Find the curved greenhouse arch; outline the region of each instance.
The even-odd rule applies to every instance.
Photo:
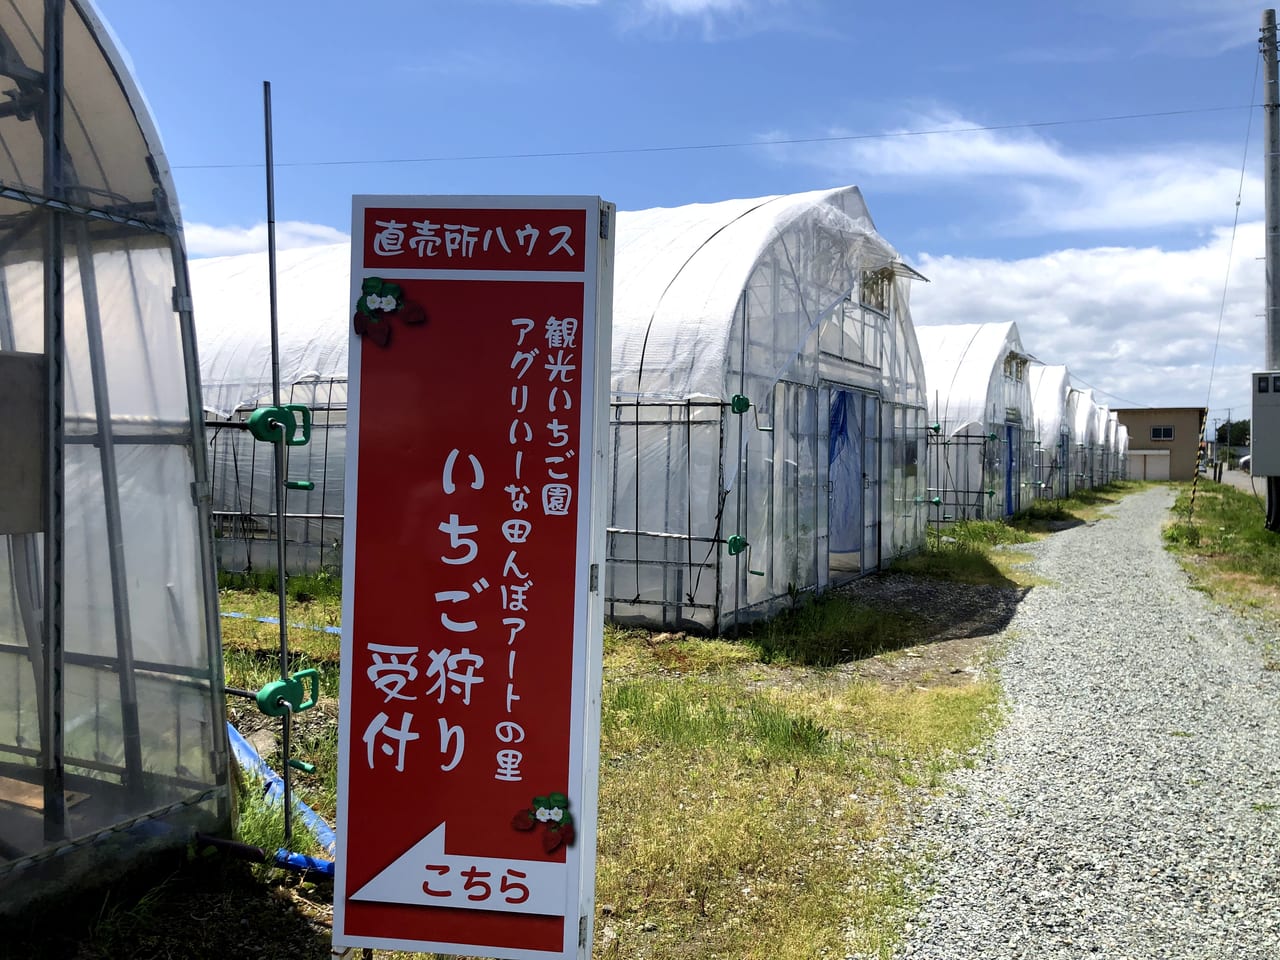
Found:
[[[0,118],[0,447],[0,597],[0,681],[17,693],[0,706],[0,798],[8,800],[0,814],[0,910],[15,909],[35,895],[54,894],[87,874],[101,881],[151,848],[184,845],[194,829],[225,829],[230,815],[221,663],[207,498],[204,443],[194,336],[180,223],[165,157],[146,107],[109,30],[88,2],[18,0],[0,9],[0,71],[16,88]]]

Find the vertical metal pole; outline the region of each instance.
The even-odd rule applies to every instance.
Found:
[[[174,297],[184,357],[187,407],[192,429],[190,452],[196,500],[196,522],[202,570],[200,580],[203,596],[203,626],[212,704],[212,718],[216,731],[212,733],[211,765],[215,785],[229,786],[229,755],[225,733],[226,727],[223,657],[221,643],[215,549],[212,535],[210,465],[204,422],[203,402],[199,387],[199,361],[186,261],[180,230],[171,222],[170,248],[175,280]],[[217,817],[220,822],[229,822],[231,814],[230,789],[217,799]],[[162,204],[167,218],[168,204]]]
[[[107,539],[106,550],[112,588],[121,718],[125,765],[125,787],[134,798],[141,797],[143,767],[129,597],[129,591],[119,493],[119,481],[112,425],[106,361],[92,248],[87,225],[83,220],[74,226],[79,274],[84,306],[87,349],[93,391]]]
[[[274,188],[271,98],[270,81],[263,81],[264,108],[269,289],[273,406],[281,406],[281,380],[277,302]],[[279,668],[282,681],[289,678],[289,663],[287,617],[287,591],[285,525],[285,487],[286,473],[284,428],[280,424],[279,433],[273,444],[275,467],[275,511],[277,550],[277,569],[279,637]],[[292,832],[292,813],[290,755],[291,711],[283,713],[282,748],[282,769],[284,821],[284,840],[289,842]]]
[[[46,215],[44,263],[44,347],[46,362],[45,400],[46,408],[45,469],[47,486],[44,505],[44,605],[42,623],[44,717],[41,759],[44,784],[44,832],[47,843],[62,840],[66,835],[65,774],[63,765],[64,743],[64,525],[65,521],[64,456],[64,366],[65,362],[64,311],[63,215],[53,210]],[[63,197],[63,30],[64,2],[51,0],[45,4],[44,30],[45,100],[43,107],[44,135],[44,192],[55,200]]]

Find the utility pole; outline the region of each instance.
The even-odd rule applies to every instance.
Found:
[[[1263,12],[1260,46],[1264,64],[1264,89],[1266,144],[1264,184],[1265,188],[1265,237],[1266,309],[1265,370],[1275,370],[1280,362],[1280,268],[1280,243],[1277,236],[1280,229],[1280,66],[1277,59],[1276,10],[1268,9]],[[1280,477],[1268,476],[1267,481],[1267,504],[1266,529],[1280,533]]]

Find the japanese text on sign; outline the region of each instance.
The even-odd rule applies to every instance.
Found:
[[[425,209],[369,208],[365,212],[366,260],[383,267],[478,270],[579,271],[584,264],[586,218],[582,210],[543,210],[521,211],[470,209],[435,210]]]

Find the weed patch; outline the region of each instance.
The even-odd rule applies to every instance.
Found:
[[[918,621],[909,614],[887,612],[857,605],[838,595],[827,594],[819,597],[805,596],[795,606],[763,624],[744,630],[744,639],[757,649],[760,660],[766,663],[787,663],[800,665],[829,666],[871,656],[903,645],[915,636]]]

